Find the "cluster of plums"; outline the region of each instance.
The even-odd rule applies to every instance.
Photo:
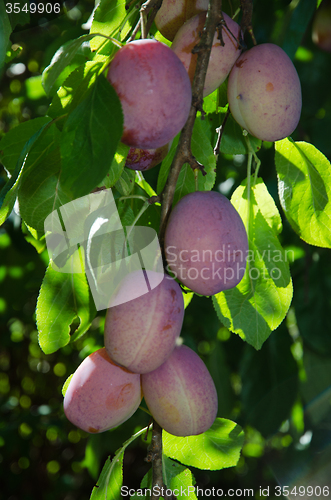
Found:
[[[153,418],[169,433],[180,436],[199,434],[207,430],[216,418],[218,407],[215,385],[201,358],[192,350],[179,342],[184,316],[183,294],[178,281],[199,295],[209,296],[237,286],[245,273],[248,243],[245,227],[238,213],[228,199],[219,192],[193,192],[183,197],[171,212],[165,232],[164,250],[168,266],[162,281],[155,288],[150,284],[156,281],[152,271],[137,271],[127,276],[120,285],[106,315],[103,347],[86,358],[73,375],[64,397],[64,411],[70,421],[87,432],[101,432],[120,425],[136,411],[143,397]],[[126,165],[135,170],[145,170],[159,163],[166,155],[172,140],[184,126],[190,110],[192,95],[191,88],[196,62],[192,49],[198,42],[205,21],[208,0],[164,0],[155,20],[159,32],[172,41],[172,48],[155,40],[139,40],[128,43],[117,52],[108,70],[108,79],[115,89],[122,104],[124,123],[122,142],[131,146]],[[299,78],[291,61],[281,48],[271,44],[259,45],[241,54],[239,25],[223,13],[226,25],[222,31],[223,45],[215,34],[203,95],[211,94],[229,75],[228,90],[229,106],[234,117],[243,128],[261,140],[274,141],[288,136],[297,126],[301,108],[301,92]],[[124,300],[133,288],[137,292],[134,300]]]
[[[64,411],[70,421],[87,432],[101,432],[117,426],[126,420],[138,409],[143,396],[151,414],[161,427],[173,435],[184,436],[199,434],[209,429],[216,417],[218,408],[217,394],[213,380],[201,358],[191,349],[178,341],[184,319],[184,304],[182,290],[175,278],[198,294],[209,296],[238,285],[245,272],[248,243],[245,227],[238,213],[226,197],[216,192],[194,192],[183,197],[171,213],[165,235],[165,251],[173,278],[166,273],[163,277],[152,271],[136,271],[128,275],[121,283],[111,300],[106,315],[104,334],[104,347],[87,357],[78,368],[71,379],[64,398]],[[128,300],[133,290],[136,298]]]
[[[171,48],[161,42],[150,39],[131,41],[117,52],[110,66],[107,77],[119,96],[124,113],[124,132],[121,141],[130,146],[126,166],[134,170],[148,170],[161,162],[167,154],[171,141],[180,131],[187,120],[191,104],[191,86],[196,68],[197,54],[191,51],[198,44],[205,21],[209,0],[163,0],[162,5],[155,18],[155,24],[162,35],[172,42]],[[275,141],[285,138],[293,132],[299,121],[302,102],[300,81],[292,61],[280,47],[270,43],[260,44],[242,53],[240,42],[240,26],[223,12],[225,25],[222,29],[222,42],[215,33],[203,93],[205,97],[219,87],[228,76],[228,101],[231,112],[235,120],[252,135],[264,141]]]

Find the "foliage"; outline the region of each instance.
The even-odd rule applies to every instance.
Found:
[[[4,169],[0,179],[0,302],[1,322],[0,389],[2,397],[0,423],[0,458],[10,464],[8,479],[3,471],[0,476],[8,484],[4,494],[15,499],[90,498],[119,498],[121,485],[131,484],[134,489],[152,487],[150,466],[142,461],[146,453],[145,428],[149,417],[140,411],[129,422],[103,436],[90,436],[73,428],[63,417],[61,389],[66,378],[74,371],[80,361],[101,346],[105,311],[97,312],[84,274],[56,273],[49,264],[45,247],[44,220],[53,210],[102,186],[112,188],[117,204],[120,196],[152,196],[164,187],[179,138],[175,139],[168,155],[160,167],[143,175],[123,169],[128,149],[120,143],[123,121],[119,100],[103,75],[120,43],[125,43],[140,14],[133,3],[126,11],[124,0],[102,0],[96,9],[90,30],[84,29],[95,3],[86,1],[39,26],[35,17],[24,13],[7,15],[0,0],[0,75],[2,82],[0,117],[0,159]],[[293,136],[269,145],[246,135],[230,116],[225,124],[218,159],[213,155],[217,128],[222,124],[227,112],[226,83],[204,100],[205,117],[197,116],[192,137],[192,152],[208,173],[196,175],[188,165],[183,166],[175,191],[174,203],[197,187],[201,190],[219,189],[230,198],[246,225],[251,250],[244,280],[235,288],[207,299],[196,295],[188,299],[183,330],[184,342],[201,354],[214,378],[219,398],[219,415],[213,427],[201,436],[179,439],[164,432],[164,475],[167,488],[220,483],[238,487],[257,487],[275,480],[262,467],[266,456],[274,475],[283,484],[303,484],[304,472],[292,478],[293,464],[315,463],[318,471],[325,465],[318,453],[326,450],[330,440],[321,430],[329,425],[331,268],[330,263],[330,221],[331,151],[329,139],[331,102],[329,89],[331,57],[313,45],[310,38],[311,20],[318,3],[304,0],[294,1],[254,2],[253,28],[258,42],[270,41],[283,47],[297,67],[303,89],[303,109],[300,124]],[[141,214],[142,200],[133,197],[122,202],[120,211],[123,225],[129,225]],[[139,219],[139,224],[159,230],[160,206],[151,204]],[[28,481],[31,468],[41,479],[38,489]],[[223,2],[224,10],[231,14],[240,2]],[[25,66],[23,74],[17,73],[19,62]],[[17,483],[25,492],[23,497],[18,492]]]

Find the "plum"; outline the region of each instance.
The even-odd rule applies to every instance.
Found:
[[[219,87],[225,80],[235,62],[242,52],[239,43],[240,28],[238,24],[230,18],[227,14],[223,13],[223,17],[227,26],[222,28],[222,36],[224,45],[222,46],[217,33],[215,33],[206,76],[203,95],[207,96]],[[187,21],[179,30],[175,37],[171,48],[178,56],[184,65],[190,78],[191,84],[193,81],[197,59],[197,54],[192,54],[192,50],[198,43],[205,23],[206,13],[200,13]]]
[[[199,356],[187,346],[182,345],[175,348],[168,359],[156,370],[142,375],[142,390],[147,405],[153,417],[163,429],[176,436],[183,436],[196,435],[204,432],[210,428],[216,418],[218,407],[218,400],[215,385],[207,368]]]
[[[135,148],[146,149],[154,149],[162,147],[172,140],[182,129],[188,117],[192,98],[191,85],[186,71],[181,61],[168,46],[158,41],[149,39],[144,39],[129,42],[117,52],[110,66],[107,76],[108,80],[114,88],[121,102],[124,118],[124,131],[121,139],[123,143]]]
[[[296,70],[291,60],[279,46],[270,43],[266,43],[253,47],[242,54],[238,59],[230,72],[228,84],[228,101],[231,112],[235,120],[252,135],[264,141],[277,141],[290,135],[296,128],[300,118],[302,102],[300,81]]]
[[[111,307],[107,311],[104,332],[104,343],[110,358],[118,364],[136,373],[145,373],[153,370],[162,364],[171,353],[181,330],[184,314],[184,303],[181,289],[177,282],[165,274],[161,283],[147,293],[142,292],[140,296],[130,301]],[[124,279],[118,293],[127,296],[133,288],[138,294],[141,283],[139,272],[134,272]],[[149,279],[157,274],[149,270],[148,275]]]
[[[84,359],[72,376],[64,398],[64,411],[67,418],[76,426],[89,433],[99,433],[117,426],[130,418],[139,406],[142,399],[140,376],[116,365],[107,355],[105,348],[101,348]]]
[[[240,216],[229,200],[223,195],[214,191],[198,191],[184,196],[177,204],[170,214],[165,233],[165,253],[168,264],[168,270],[185,285],[193,291],[201,295],[209,296],[234,287],[241,281],[245,272],[248,247],[248,241],[245,228]]]
[[[153,149],[148,149],[130,148],[126,161],[125,166],[132,170],[145,171],[151,169],[163,161],[163,160],[167,155],[170,148],[170,142],[161,148]]]
[[[315,44],[324,51],[331,52],[331,0],[324,0],[316,11],[312,27],[312,39]]]
[[[176,34],[184,22],[201,12],[207,11],[209,2],[209,0],[163,0],[161,7],[158,11],[155,18],[155,23],[157,28],[166,39],[173,41]]]

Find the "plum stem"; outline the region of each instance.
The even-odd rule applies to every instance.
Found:
[[[161,215],[159,237],[162,250],[164,251],[164,238],[165,230],[172,205],[177,182],[182,167],[185,163],[189,163],[192,167],[192,160],[194,157],[191,151],[191,139],[197,111],[203,111],[202,107],[203,99],[203,90],[212,44],[217,27],[221,25],[222,21],[222,0],[210,0],[206,18],[206,22],[202,32],[201,38],[195,49],[197,53],[197,60],[196,69],[192,86],[192,103],[188,119],[181,133],[175,155],[171,166],[166,184],[160,196],[161,202]],[[197,168],[196,159],[193,168]]]

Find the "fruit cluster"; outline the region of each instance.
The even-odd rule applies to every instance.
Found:
[[[87,432],[101,432],[118,425],[131,416],[139,406],[143,396],[152,416],[165,430],[175,435],[184,436],[202,433],[210,428],[216,417],[218,408],[217,395],[214,383],[204,363],[194,351],[178,342],[184,318],[184,303],[181,287],[175,279],[167,274],[160,276],[152,271],[135,271],[124,278],[111,300],[105,319],[104,340],[105,347],[95,352],[83,361],[72,377],[64,397],[64,411],[69,420]],[[167,226],[165,238],[165,251],[172,274],[193,291],[203,295],[211,295],[235,286],[240,282],[245,271],[248,246],[246,231],[241,218],[227,198],[216,192],[194,192],[183,197],[173,210]],[[132,296],[132,289],[136,298],[129,300]],[[210,229],[206,233],[206,223]]]
[[[64,411],[69,420],[87,432],[101,432],[117,426],[130,417],[139,406],[143,397],[154,419],[167,431],[175,435],[184,436],[202,433],[212,425],[218,410],[217,394],[212,378],[200,357],[192,350],[179,342],[184,316],[184,302],[181,288],[176,279],[197,294],[209,296],[236,286],[244,276],[248,249],[247,234],[241,218],[229,200],[218,192],[193,192],[183,197],[171,212],[165,232],[164,253],[168,264],[166,273],[161,280],[150,271],[136,271],[123,280],[109,305],[105,320],[104,347],[87,357],[73,375],[64,397]],[[190,111],[192,95],[191,87],[196,65],[196,55],[192,54],[193,47],[197,44],[205,22],[208,0],[181,0],[176,2],[164,0],[155,20],[159,31],[173,41],[171,48],[155,40],[139,40],[128,43],[117,52],[108,70],[108,79],[115,89],[122,104],[124,123],[122,142],[130,146],[127,167],[137,170],[145,170],[159,163],[168,152],[170,143],[183,127]],[[250,133],[263,140],[273,141],[288,136],[298,124],[301,107],[300,81],[292,62],[280,48],[271,44],[258,45],[241,54],[240,26],[223,13],[224,23],[222,42],[215,35],[205,82],[204,95],[211,94],[229,75],[228,96],[230,109],[235,119]],[[137,298],[127,299],[133,289]],[[159,285],[153,287],[157,277]]]
[[[170,142],[182,128],[188,117],[191,104],[191,86],[195,72],[197,55],[191,51],[198,44],[205,22],[209,0],[163,0],[154,22],[161,34],[172,42],[171,48],[159,41],[148,39],[129,42],[117,52],[110,66],[107,77],[119,96],[124,113],[124,132],[121,141],[130,146],[126,167],[135,170],[148,170],[161,162],[168,153]],[[300,81],[292,61],[280,47],[270,43],[260,44],[242,53],[241,42],[242,34],[239,25],[226,14],[222,12],[224,23],[220,37],[215,33],[205,81],[203,95],[208,96],[228,78],[228,99],[230,111],[237,122],[252,135],[264,141],[276,141],[289,136],[298,125],[302,103]]]

